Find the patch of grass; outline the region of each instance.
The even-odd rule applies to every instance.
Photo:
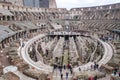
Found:
[[[68,64],[68,59],[69,55],[68,54],[68,50],[65,50],[64,54],[63,57],[64,55],[63,64]]]

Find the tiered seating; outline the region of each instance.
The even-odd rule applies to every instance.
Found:
[[[115,50],[115,53],[113,57],[109,62],[108,65],[113,66],[111,67],[115,67],[120,66],[120,42],[118,41],[113,41],[113,46]]]
[[[39,28],[32,23],[28,21],[24,21],[26,22],[14,22],[15,25],[21,28],[23,29],[21,30],[32,29]]]
[[[7,37],[11,36],[11,35],[15,34],[14,31],[13,31],[6,26],[0,25],[0,41],[1,41]]]
[[[19,77],[15,74],[13,72],[9,72],[4,75],[0,77],[0,80],[20,80],[20,77]]]
[[[79,15],[79,18],[80,20],[106,20],[107,19],[107,20],[117,20],[120,19],[120,15],[119,15],[120,9],[116,8],[115,9],[104,9],[104,10],[103,9],[99,9],[99,10],[95,9],[94,10],[83,10],[83,11],[81,11],[81,8],[79,8],[79,11],[81,11],[82,14],[81,15]],[[71,9],[71,11],[73,10]],[[79,13],[78,14],[79,14]]]
[[[100,32],[101,30],[101,33],[104,29],[105,30],[120,29],[120,24],[119,22],[120,16],[119,12],[120,14],[120,9],[117,7],[114,6],[119,6],[120,4],[115,4],[111,5],[107,5],[107,8],[106,8],[103,6],[94,7],[82,8],[74,8],[69,11],[73,14],[75,13],[73,12],[76,12],[75,16],[73,16],[73,20],[76,15],[78,17],[76,18],[79,22],[80,19],[80,23],[78,29],[79,30],[94,31],[96,31],[96,30]],[[76,13],[78,12],[79,12],[81,13]]]
[[[24,23],[27,27],[31,28],[36,29],[34,28],[38,28],[36,25],[29,21],[26,21],[21,23]]]
[[[14,47],[13,45],[12,43],[11,47],[6,48],[7,50],[7,55],[10,57],[8,58],[10,63],[13,65],[17,66],[20,71],[22,71],[28,68],[28,64],[21,58],[18,56],[17,51],[17,46],[15,45]]]
[[[62,25],[60,25],[56,23],[51,23],[52,27],[56,30],[57,29],[62,29]]]
[[[120,21],[119,23],[120,17],[120,8],[118,7],[114,7],[111,5],[113,7],[107,6],[110,8],[103,7],[85,8],[81,9],[81,8],[72,9],[69,11],[65,10],[63,11],[55,9],[49,9],[45,8],[45,9],[38,8],[33,8],[21,7],[17,6],[18,10],[17,12],[16,10],[16,6],[5,5],[1,5],[1,8],[5,8],[7,9],[3,9],[0,13],[2,14],[0,17],[0,22],[1,26],[0,24],[0,47],[4,45],[4,43],[11,42],[13,41],[9,40],[12,39],[26,38],[21,36],[30,35],[31,35],[32,30],[37,32],[41,31],[41,33],[46,33],[44,32],[52,31],[51,32],[55,30],[57,31],[61,30],[65,25],[65,29],[66,27],[65,21],[67,15],[70,15],[70,19],[72,16],[73,20],[74,24],[72,24],[72,20],[71,21],[67,20],[71,23],[67,25],[69,25],[71,29],[71,30],[86,31],[93,33],[102,34],[106,34],[107,32],[105,31],[109,31],[115,29],[120,29]],[[16,47],[18,47],[19,46],[14,46],[6,48],[4,48],[8,50],[7,53],[9,57],[10,58],[8,58],[11,64],[17,66],[20,71],[26,70],[23,72],[28,75],[37,79],[40,78],[44,78],[44,80],[47,76],[45,73],[45,76],[41,74],[41,71],[52,71],[50,66],[43,64],[40,60],[36,63],[31,60],[28,54],[29,52],[29,48],[42,38],[41,36],[40,38],[31,39],[27,44],[25,48],[24,49],[22,45],[23,52],[22,50],[22,57],[32,66],[37,69],[41,70],[40,72],[33,69],[28,69],[28,64],[27,64],[18,56]],[[94,52],[95,46],[96,48],[95,42],[88,38],[80,37],[80,36],[76,38],[76,44],[74,39],[72,38],[69,39],[69,51],[70,57],[73,62],[76,62],[78,58],[78,54],[82,62],[86,62],[93,61],[95,55],[91,53]],[[43,52],[44,54],[46,49],[48,52],[48,56],[55,58],[58,57],[64,57],[63,53],[65,44],[64,45],[65,40],[62,36],[58,41],[57,46],[56,43],[56,38],[52,41],[47,43],[47,46],[45,43],[44,41],[40,42],[41,47],[40,48]],[[100,65],[105,64],[110,60],[112,56],[112,52],[111,47],[106,44],[103,42],[106,51],[104,56],[103,56],[101,60],[99,59],[103,55],[98,56],[98,60]],[[114,65],[119,65],[119,54],[115,54],[114,57],[113,62],[114,60],[117,64]],[[90,65],[94,63],[93,62],[89,62],[87,66],[83,66],[83,69],[81,68],[83,71],[85,67],[90,67]],[[41,23],[42,23],[46,24],[42,26],[37,25],[37,22]],[[64,31],[59,32],[53,34],[62,34],[64,35]],[[31,38],[35,35],[39,33],[36,33],[31,36]],[[9,26],[5,27],[7,26],[2,26],[4,24]],[[5,13],[4,10],[8,12],[10,13]],[[112,64],[112,60],[111,60],[110,65]],[[43,20],[43,22],[40,22],[40,20]],[[68,34],[64,36],[66,36],[72,34]],[[45,45],[48,47],[45,49]],[[58,25],[61,23],[63,25]],[[67,50],[64,51],[67,53]],[[15,20],[14,22],[11,20]],[[43,36],[47,36],[45,35],[43,34]],[[92,57],[91,61],[90,57]],[[11,38],[7,39],[9,37]],[[119,46],[116,47],[119,48]],[[78,13],[76,12],[79,11]],[[34,55],[36,54],[31,54]]]

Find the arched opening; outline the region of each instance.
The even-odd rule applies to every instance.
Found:
[[[10,20],[10,16],[7,16],[7,20],[9,21]]]
[[[3,20],[6,20],[6,18],[7,17],[3,16]]]
[[[12,16],[12,20],[14,20],[14,16]]]
[[[0,15],[0,20],[1,22],[2,18]]]
[[[41,19],[40,15],[39,17],[39,21]]]
[[[75,20],[79,18],[76,14],[74,17]]]

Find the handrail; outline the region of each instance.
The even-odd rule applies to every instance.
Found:
[[[41,62],[40,61],[41,65],[37,65],[37,63],[33,61],[30,57],[28,53],[28,49],[33,43],[42,38],[45,37],[45,34],[41,34],[31,39],[27,42],[26,43],[24,47],[22,47],[21,51],[21,55],[22,57],[28,64],[37,69],[45,72],[52,72],[52,67],[44,64]]]
[[[107,63],[112,57],[114,52],[113,53],[113,49],[108,43],[101,41],[103,40],[97,39],[103,46],[104,48],[104,54],[101,60],[98,61],[100,62],[97,62],[100,68],[101,64],[102,65]],[[90,66],[94,64],[94,62],[88,62],[88,63],[80,66],[78,67],[77,68],[73,68],[75,69],[73,70],[77,72],[79,69],[79,67],[81,68],[81,70],[88,70],[88,68],[92,67]]]
[[[45,72],[52,72],[52,67],[44,64],[45,65],[41,64],[43,65],[37,65],[34,61],[33,62],[29,56],[28,52],[28,48],[35,42],[41,38],[46,37],[44,36],[46,35],[43,34],[39,35],[31,39],[27,42],[26,43],[24,47],[22,49],[21,54],[24,60],[29,64],[39,70],[41,70]],[[102,41],[103,40],[97,39],[103,46],[105,50],[104,49],[104,54],[101,60],[98,62],[99,66],[100,66],[107,63],[112,57],[113,53],[113,50],[111,46],[107,43]],[[88,63],[81,66],[83,68],[85,68],[81,70],[87,70],[88,68],[88,66],[89,68],[91,64],[94,64],[94,62],[88,62]],[[78,69],[80,66],[76,68],[74,68],[74,70],[78,70]],[[41,61],[40,63],[42,63]]]

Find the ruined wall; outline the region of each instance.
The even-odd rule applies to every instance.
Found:
[[[57,8],[56,0],[49,0],[49,8]]]
[[[12,3],[14,5],[23,6],[23,0],[0,0],[2,2],[8,3]]]

